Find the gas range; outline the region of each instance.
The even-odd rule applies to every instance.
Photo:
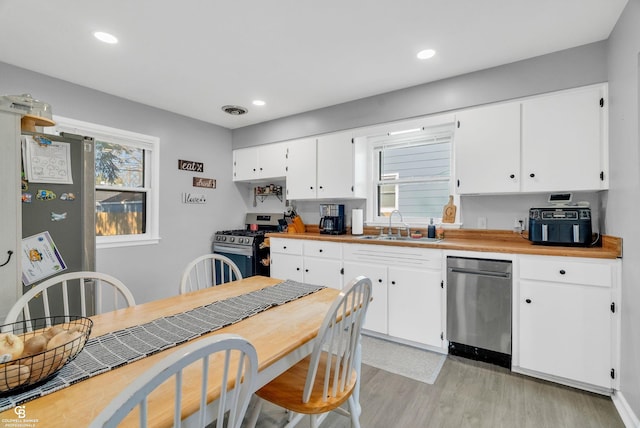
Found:
[[[254,231],[239,229],[235,230],[231,230],[223,231],[216,232],[214,239],[215,242],[243,246],[252,246],[256,240],[261,240],[266,232],[267,231]]]
[[[216,232],[213,239],[212,252],[223,255],[233,260],[239,268],[243,277],[249,277],[255,275],[269,276],[270,268],[270,257],[268,244],[264,246],[265,234],[269,232],[277,232],[284,222],[284,213],[248,213],[245,219],[246,229],[239,229],[220,231]]]

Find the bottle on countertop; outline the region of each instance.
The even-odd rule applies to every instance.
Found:
[[[435,238],[436,234],[436,228],[434,224],[433,223],[433,218],[430,219],[430,224],[428,225],[427,232],[427,238]]]
[[[438,224],[438,225],[436,228],[436,239],[444,239],[444,226],[443,228],[442,224]]]

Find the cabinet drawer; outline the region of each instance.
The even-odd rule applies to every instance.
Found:
[[[338,259],[342,259],[342,244],[330,242],[318,241],[304,241],[304,247],[303,254],[307,256]]]
[[[547,259],[542,257],[520,257],[520,278],[525,279],[556,282],[608,287],[612,287],[612,265],[608,263],[597,260],[589,260],[582,261],[574,259],[551,258]]]
[[[289,254],[302,255],[303,251],[303,241],[300,240],[276,238],[270,238],[270,244],[271,252]]]
[[[344,259],[347,260],[394,266],[402,266],[435,269],[440,270],[442,267],[442,250],[436,249],[429,249],[413,247],[389,246],[385,246],[361,244],[344,244]]]

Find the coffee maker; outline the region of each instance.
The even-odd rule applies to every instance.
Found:
[[[340,204],[320,204],[320,217],[319,230],[321,234],[333,234],[337,235],[346,233],[346,227],[344,209],[344,205]]]

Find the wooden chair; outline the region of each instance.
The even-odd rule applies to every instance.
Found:
[[[135,300],[130,290],[118,279],[103,273],[87,271],[65,273],[52,277],[33,287],[21,296],[11,309],[5,319],[5,324],[16,323],[22,313],[24,321],[32,318],[30,306],[36,304],[42,307],[45,317],[76,315],[85,317],[92,315],[91,307],[87,308],[87,287],[91,287],[95,295],[95,314],[124,307],[135,306]],[[105,285],[113,293],[109,303],[105,304],[103,297]]]
[[[312,428],[317,428],[328,412],[336,410],[351,417],[352,426],[359,427],[359,404],[355,395],[360,369],[360,334],[371,295],[371,280],[360,275],[348,284],[333,303],[322,324],[311,355],[307,357],[256,392],[258,399],[247,426],[254,426],[258,418],[264,400],[293,412],[286,427],[294,427],[306,414],[310,415]],[[349,413],[339,407],[348,401]]]
[[[188,264],[183,273],[180,284],[180,293],[183,294],[188,292],[210,287],[224,283],[242,279],[242,275],[239,268],[232,260],[225,256],[218,254],[207,254],[197,258]]]
[[[202,384],[200,390],[200,399],[197,414],[198,419],[196,427],[206,427],[213,419],[217,419],[216,428],[223,428],[226,420],[228,428],[239,428],[241,424],[256,383],[258,361],[255,348],[244,338],[231,334],[219,334],[196,340],[165,358],[137,378],[107,405],[91,424],[89,428],[116,427],[134,408],[139,407],[139,426],[148,427],[148,402],[157,400],[161,402],[167,398],[158,390],[155,397],[149,398],[157,387],[170,378],[175,378],[175,386],[171,386],[175,393],[173,412],[173,427],[181,427],[183,370],[193,364],[200,362],[202,367]],[[217,402],[217,409],[208,416],[207,397],[212,389],[220,388],[220,396]],[[220,378],[212,382],[210,373],[218,367],[222,367]],[[225,419],[225,409],[230,411]],[[228,389],[221,385],[232,385]]]

